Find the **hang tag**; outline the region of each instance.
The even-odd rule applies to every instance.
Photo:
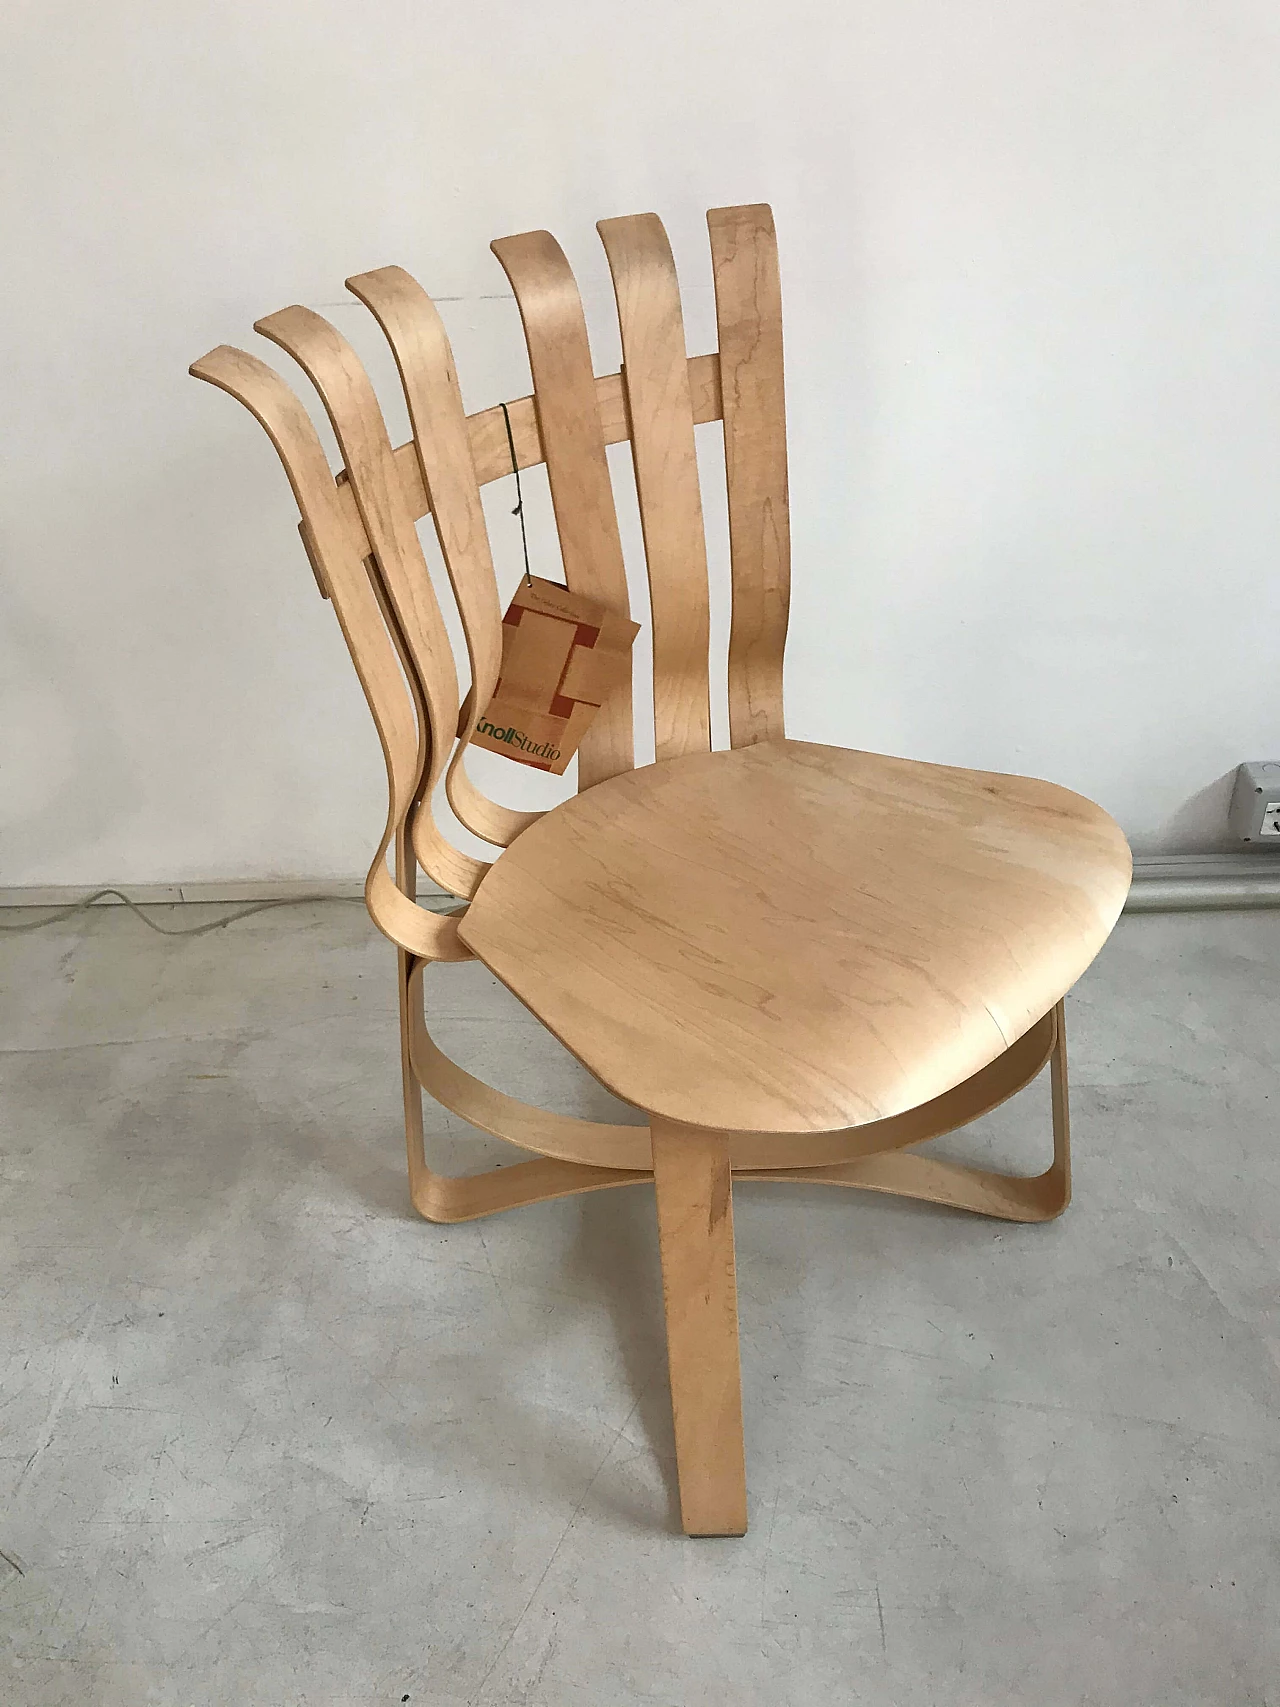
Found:
[[[503,754],[520,763],[558,775],[564,772],[604,700],[613,689],[628,679],[628,656],[640,625],[611,613],[604,604],[537,577],[520,584],[503,619],[502,670],[491,702],[476,722],[470,744]]]

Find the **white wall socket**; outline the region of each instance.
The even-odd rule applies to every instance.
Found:
[[[1229,827],[1242,843],[1249,845],[1261,843],[1280,843],[1280,761],[1251,761],[1241,764],[1238,770],[1229,813]]]

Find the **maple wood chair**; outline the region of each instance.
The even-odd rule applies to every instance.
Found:
[[[398,361],[414,439],[394,450],[367,374],[343,335],[313,311],[293,305],[256,323],[308,373],[330,418],[346,467],[335,479],[307,411],[276,372],[248,353],[219,346],[190,370],[244,402],[273,439],[302,514],[300,531],[321,591],[332,600],[382,741],[389,781],[389,818],[365,887],[373,921],[397,945],[409,1179],[414,1207],[433,1222],[459,1221],[558,1196],[650,1180],[656,1189],[682,1518],[689,1534],[743,1534],[747,1522],[730,1177],[825,1183],[899,1194],[1022,1222],[1056,1217],[1069,1201],[1068,1101],[1062,998],[1105,942],[1127,895],[1131,859],[1121,831],[1099,807],[1045,781],[944,767],[784,738],[782,688],[790,570],[781,311],[773,221],[767,206],[709,213],[720,351],[689,359],[671,250],[654,214],[599,224],[617,294],[624,370],[595,377],[579,295],[561,248],[543,231],[494,242],[521,313],[536,391],[507,406],[519,466],[546,462],[567,586],[626,618],[628,595],[605,445],[631,440],[651,595],[656,763],[633,769],[631,682],[609,696],[580,746],[577,796],[541,815],[495,804],[466,773],[457,670],[414,523],[432,515],[467,643],[471,683],[463,731],[492,698],[501,663],[501,613],[479,491],[512,468],[501,406],[466,416],[442,322],[424,290],[396,266],[346,281],[377,319]],[[485,1085],[443,1055],[426,1030],[421,979],[428,964],[475,958],[490,968],[608,1089],[650,1115],[649,1126],[611,1125],[546,1113]],[[980,1171],[906,1149],[975,1119],[1030,1081],[1048,1062],[1052,1074],[1053,1162],[1034,1179]],[[732,572],[728,751],[710,751],[708,586],[694,427],[723,420]],[[425,1162],[420,1086],[465,1120],[538,1158],[471,1177],[442,1177]],[[439,830],[431,805],[440,783],[458,820],[501,853],[492,864],[460,851]],[[418,866],[468,906],[446,917],[415,903]]]

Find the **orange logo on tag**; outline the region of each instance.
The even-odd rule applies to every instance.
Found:
[[[559,776],[565,770],[602,703],[614,689],[629,683],[629,654],[640,625],[610,612],[604,604],[557,584],[536,578],[521,582],[504,617],[502,667],[492,700],[477,720],[470,743]]]

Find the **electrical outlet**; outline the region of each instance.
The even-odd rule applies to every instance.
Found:
[[[1280,843],[1280,761],[1252,761],[1241,764],[1238,770],[1229,813],[1229,827],[1242,843],[1249,845]]]

